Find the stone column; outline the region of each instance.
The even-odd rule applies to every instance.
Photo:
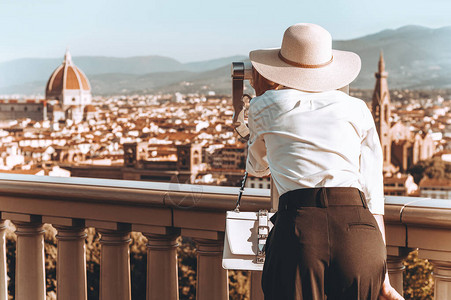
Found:
[[[0,220],[0,243],[1,241],[0,248],[0,300],[7,300],[8,298],[7,274],[6,252],[6,248],[5,231],[7,227],[5,224],[5,220]]]
[[[176,240],[179,235],[179,231],[174,233],[165,235],[152,234],[148,233],[143,233],[148,240],[147,245],[147,300],[161,300],[159,299],[175,300],[179,300],[178,285],[177,249],[178,244],[177,244]]]
[[[14,222],[16,229],[17,240],[16,249],[16,265],[15,298],[17,300],[27,300],[31,299],[38,300],[46,300],[45,270],[44,247],[44,239],[43,235],[44,231],[42,223]]]
[[[250,299],[253,300],[263,300],[264,296],[261,285],[262,273],[262,271],[251,271],[251,288]]]
[[[222,268],[223,240],[195,239],[197,246],[197,288],[196,293],[197,295],[196,300],[209,300],[213,299],[218,300],[229,300],[228,277],[228,271]]]
[[[56,237],[58,241],[57,270],[57,299],[80,300],[87,299],[86,268],[86,260],[85,243],[86,233],[84,227],[60,226],[54,226],[58,231]]]
[[[101,236],[100,242],[101,246],[100,280],[100,300],[124,300],[131,299],[130,266],[130,253],[129,244],[131,240],[130,237],[130,231],[110,230],[98,229]]]
[[[405,269],[405,267],[403,264],[403,259],[406,257],[394,256],[388,256],[387,259],[387,266],[390,280],[390,284],[402,295],[403,295],[403,273]]]
[[[451,299],[451,262],[440,261],[434,260],[430,260],[434,267],[433,271],[434,283],[434,299]]]

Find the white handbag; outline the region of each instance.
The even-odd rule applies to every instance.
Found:
[[[257,212],[240,212],[239,209],[241,197],[247,176],[247,172],[245,174],[235,210],[227,212],[226,219],[226,225],[222,265],[224,269],[245,270],[262,271],[265,257],[264,247],[269,233],[273,226],[270,219],[274,214],[265,210],[261,210]]]

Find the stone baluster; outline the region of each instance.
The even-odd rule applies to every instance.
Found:
[[[159,234],[143,233],[148,240],[147,245],[147,300],[161,300],[159,299],[175,300],[179,300],[178,285],[177,249],[178,245],[176,241],[177,237],[180,235],[180,231],[175,231],[168,234]]]
[[[101,247],[100,284],[100,300],[124,300],[131,299],[130,266],[130,253],[129,244],[131,240],[129,230],[115,230],[97,229],[101,235],[100,243]]]
[[[80,300],[87,299],[86,266],[86,254],[85,243],[86,233],[84,227],[70,226],[58,226],[54,225],[58,232],[56,236],[58,241],[57,270],[57,299]]]
[[[26,222],[14,222],[16,229],[17,240],[16,249],[16,265],[15,298],[17,300],[27,300],[31,299],[36,300],[46,300],[45,270],[44,247],[44,239],[43,235],[44,231],[42,223]]]
[[[222,268],[223,243],[223,239],[214,240],[200,239],[195,239],[197,246],[197,284],[196,288],[197,300],[209,300],[213,299],[218,300],[229,300],[228,277],[228,271]]]
[[[433,264],[434,270],[433,268],[434,288],[434,299],[451,299],[451,262],[447,261],[429,260]]]
[[[251,288],[250,299],[253,300],[262,300],[264,299],[264,295],[262,289],[261,283],[262,275],[262,271],[252,271],[251,274]]]
[[[0,300],[7,300],[8,298],[7,274],[6,253],[6,248],[5,231],[7,227],[5,224],[5,220],[0,220],[0,243],[1,241],[0,248]]]
[[[388,256],[387,259],[387,266],[390,280],[390,284],[402,295],[403,293],[403,273],[405,269],[405,267],[402,262],[403,262],[403,258],[399,257],[392,256]]]
[[[390,284],[403,296],[403,275],[405,268],[403,261],[413,249],[400,247],[397,250],[397,255],[387,255],[387,267],[389,275],[390,280]]]

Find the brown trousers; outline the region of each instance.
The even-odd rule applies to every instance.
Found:
[[[332,187],[334,188],[318,188],[300,189],[284,193],[279,200],[279,211],[272,219],[275,225],[268,236],[266,247],[266,257],[262,278],[262,284],[265,300],[333,300],[337,299],[350,300],[377,299],[382,285],[386,269],[386,249],[376,221],[368,209],[362,192],[355,188]]]

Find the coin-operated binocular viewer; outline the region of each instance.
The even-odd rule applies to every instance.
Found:
[[[253,69],[252,64],[248,61],[244,62],[233,62],[231,67],[232,85],[232,97],[234,113],[233,118],[233,126],[238,134],[244,139],[248,141],[250,132],[245,119],[245,99],[247,98],[251,101],[251,96],[247,94],[244,94],[244,81],[246,80],[251,81],[252,79]],[[272,206],[275,210],[278,204],[278,196],[277,190],[274,185],[271,178],[271,192]],[[243,191],[246,179],[243,179],[242,189]],[[247,172],[246,174],[244,178],[247,178]]]
[[[244,100],[246,97],[250,99],[251,97],[244,93],[244,80],[252,80],[252,66],[250,62],[233,62],[231,71],[232,79],[232,96],[234,112],[233,119],[233,125],[237,133],[243,138],[247,140],[249,137],[249,129],[245,122],[245,104]]]

